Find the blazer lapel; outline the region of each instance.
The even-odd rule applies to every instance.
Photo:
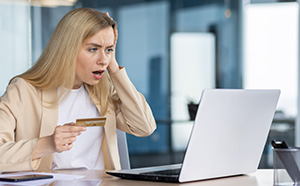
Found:
[[[43,90],[42,93],[42,117],[41,124],[40,137],[49,136],[47,135],[52,135],[56,126],[57,126],[58,118],[58,105],[52,105],[51,102],[53,102],[57,97],[57,90],[55,89],[53,90]]]
[[[104,126],[105,136],[105,141],[106,145],[104,147],[104,152],[107,151],[109,161],[111,166],[107,168],[114,169],[120,169],[119,160],[119,155],[117,147],[117,141],[116,124],[115,126],[116,121],[114,116],[114,112],[110,109],[109,109],[106,115],[107,118],[105,128]]]
[[[41,99],[42,97],[42,107],[41,105],[42,110],[41,123],[40,133],[40,137],[48,136],[53,134],[54,130],[57,125],[58,119],[58,106],[56,105],[51,105],[50,103],[54,101],[54,100],[57,96],[57,91],[56,89],[54,90],[44,90],[43,89]],[[53,154],[43,157],[39,167],[39,170],[50,170],[52,166],[53,158]]]

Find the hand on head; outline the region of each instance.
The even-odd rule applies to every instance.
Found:
[[[117,29],[114,29],[115,40],[114,41],[115,47],[117,42],[118,37],[118,33]],[[111,18],[108,12],[104,13],[112,20],[113,20],[112,16]]]
[[[118,30],[116,29],[112,30],[114,31],[114,49],[112,53],[112,57],[109,65],[107,69],[108,69],[109,72],[114,72],[118,70],[119,68],[119,66],[116,60],[115,55],[116,46],[118,38]],[[104,13],[112,20],[113,20],[112,17],[111,18],[108,12]]]

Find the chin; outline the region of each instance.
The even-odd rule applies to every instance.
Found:
[[[93,81],[85,82],[85,83],[91,86],[95,86],[96,85],[101,81],[99,80],[95,81]]]

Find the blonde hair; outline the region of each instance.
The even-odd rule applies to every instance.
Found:
[[[115,21],[114,21],[105,14],[96,10],[88,8],[78,8],[80,9],[75,9],[66,14],[60,21],[57,26],[48,43],[37,62],[34,66],[24,73],[18,76],[30,83],[34,86],[41,89],[56,89],[63,86],[68,93],[74,84],[76,71],[76,62],[79,50],[83,42],[105,28],[111,27],[115,30],[117,26]],[[100,104],[102,114],[105,114],[111,100],[111,89],[110,91],[111,83],[108,75],[106,71],[103,77],[97,85],[91,86],[87,85],[89,91],[95,99],[100,102],[95,104]],[[67,92],[62,92],[61,93],[53,104],[57,104],[59,99]]]

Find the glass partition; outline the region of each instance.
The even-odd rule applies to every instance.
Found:
[[[9,0],[5,1],[1,0],[0,3],[0,57],[0,80],[0,96],[4,93],[7,85],[10,79],[14,76],[23,72],[31,66],[31,37],[30,14],[30,10],[29,1],[23,0]]]

